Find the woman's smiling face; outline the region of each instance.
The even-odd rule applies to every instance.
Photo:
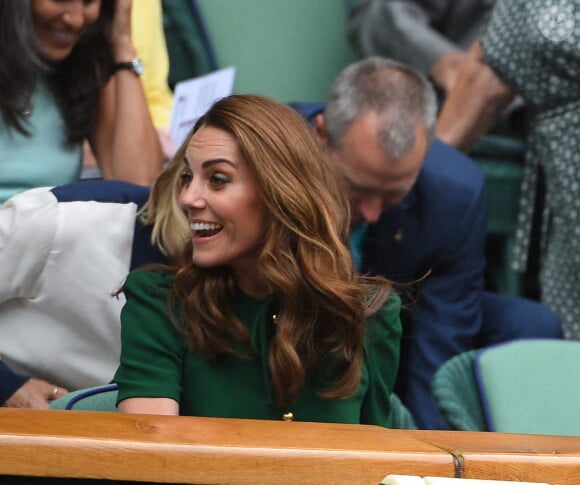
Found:
[[[89,25],[95,22],[99,16],[101,5],[101,0],[31,0],[32,13],[34,29],[43,53],[50,59],[54,61],[62,61],[68,57],[79,40],[85,33]]]
[[[268,220],[267,211],[261,199],[259,189],[247,161],[241,156],[236,139],[226,131],[210,126],[204,126],[195,133],[188,144],[184,161],[184,169],[181,176],[182,186],[179,198],[180,205],[187,216],[192,231],[193,253],[193,261],[198,267],[231,266],[238,278],[256,274],[257,259],[263,246]]]

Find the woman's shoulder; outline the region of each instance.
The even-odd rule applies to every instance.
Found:
[[[398,314],[400,311],[401,303],[401,299],[397,292],[393,290],[390,293],[388,298],[383,306],[382,310],[387,311],[394,311]]]
[[[401,306],[401,299],[397,292],[393,290],[391,290],[388,296],[383,304],[370,318],[383,318],[387,317],[398,316],[400,312]]]
[[[174,278],[173,274],[166,270],[158,269],[141,268],[130,272],[123,285],[123,292],[143,292],[156,294],[161,293],[166,294],[172,284]]]
[[[388,298],[380,309],[374,314],[367,318],[368,326],[368,331],[370,335],[383,334],[401,334],[401,328],[400,314],[401,308],[401,299],[395,291],[391,291]]]

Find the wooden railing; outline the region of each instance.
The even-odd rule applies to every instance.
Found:
[[[139,415],[78,411],[45,411],[2,408],[0,412],[0,476],[86,478],[164,483],[211,484],[311,484],[351,483],[377,485],[387,474],[404,474],[540,482],[563,485],[580,485],[580,438],[490,433],[391,430],[373,426]]]

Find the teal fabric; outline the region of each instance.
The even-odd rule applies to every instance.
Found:
[[[390,427],[394,429],[417,429],[417,426],[413,417],[410,412],[402,402],[398,396],[394,392],[391,396],[391,408]]]
[[[516,433],[580,436],[580,414],[579,410],[580,394],[580,341],[536,339],[515,341],[482,350],[476,357],[474,367],[489,429],[493,431]]]
[[[296,421],[362,423],[389,426],[392,388],[398,365],[401,326],[399,317],[400,299],[393,294],[382,310],[368,320],[361,386],[349,399],[334,400],[321,398],[317,393],[325,384],[323,367],[308,373],[304,388],[296,402],[286,407],[278,407],[273,401],[268,362],[268,347],[276,328],[272,320],[272,296],[260,301],[238,291],[233,310],[250,332],[250,352],[236,345],[241,355],[225,355],[213,360],[204,355],[188,351],[181,333],[170,323],[167,307],[167,297],[172,278],[162,273],[149,271],[138,271],[130,274],[124,288],[127,301],[122,313],[122,347],[121,364],[114,378],[120,387],[118,400],[134,397],[168,397],[180,403],[180,413],[186,415],[259,419],[280,419],[284,413],[292,412]]]
[[[368,228],[368,224],[361,224],[352,229],[349,242],[350,244],[350,250],[356,270],[360,271],[362,267],[363,256],[362,253],[362,244],[366,234]]]
[[[67,409],[93,411],[116,412],[117,389],[111,390],[112,385],[103,385],[74,391],[54,401],[49,404],[49,409],[58,409],[63,410]]]
[[[27,189],[43,186],[53,186],[69,183],[78,179],[81,171],[82,153],[80,144],[72,147],[65,146],[65,125],[54,99],[45,84],[40,82],[31,101],[32,112],[27,127],[31,133],[31,137],[27,137],[14,130],[9,130],[0,116],[0,204],[12,196]]]
[[[442,416],[452,430],[471,431],[483,431],[487,429],[474,373],[473,364],[474,358],[478,351],[474,350],[462,353],[445,362],[435,373],[431,383],[433,397]]]

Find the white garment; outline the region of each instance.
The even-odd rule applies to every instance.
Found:
[[[59,202],[49,188],[40,188],[24,192],[8,200],[0,209],[0,357],[14,371],[40,378],[72,390],[106,383],[111,380],[119,362],[120,348],[120,312],[124,302],[124,296],[113,297],[112,293],[120,287],[129,271],[137,205],[133,203],[109,203],[89,201]]]

